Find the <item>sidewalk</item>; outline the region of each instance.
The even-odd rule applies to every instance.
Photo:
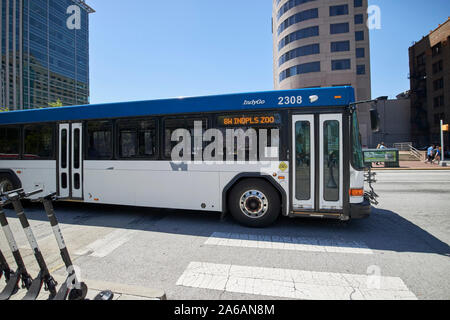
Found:
[[[377,171],[380,170],[433,170],[450,170],[450,167],[442,167],[437,164],[424,163],[424,161],[400,161],[400,168],[386,168],[385,169],[384,164],[380,165],[376,166],[378,165],[373,164],[373,170]]]
[[[161,290],[150,288],[126,285],[122,284],[105,282],[94,280],[90,280],[82,279],[88,287],[88,293],[86,299],[93,300],[97,294],[104,290],[111,290],[114,294],[113,300],[155,300],[167,300],[165,292]],[[10,300],[21,300],[26,294],[26,289],[20,289],[16,294],[12,296]],[[48,300],[49,294],[43,287],[37,300]],[[58,290],[60,285],[67,279],[58,275],[53,275],[54,279],[58,282]],[[3,276],[0,282],[0,291],[4,290],[5,284]],[[36,270],[29,270],[33,276],[39,272]]]

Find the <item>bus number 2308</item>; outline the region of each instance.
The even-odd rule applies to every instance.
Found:
[[[296,105],[302,104],[303,100],[302,101],[302,96],[288,96],[284,97],[278,97],[278,105]]]

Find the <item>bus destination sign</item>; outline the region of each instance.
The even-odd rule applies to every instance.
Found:
[[[262,114],[260,115],[255,115],[223,116],[219,116],[217,119],[218,125],[227,127],[230,126],[256,126],[254,125],[263,126],[277,125],[281,124],[281,116],[278,114]]]

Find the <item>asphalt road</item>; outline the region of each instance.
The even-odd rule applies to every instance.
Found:
[[[450,299],[450,171],[384,171],[379,173],[375,190],[380,196],[380,202],[369,219],[345,223],[327,220],[281,218],[273,227],[264,229],[251,229],[240,226],[230,218],[220,221],[220,214],[159,210],[142,208],[60,203],[55,206],[65,239],[75,264],[80,267],[82,278],[137,286],[158,288],[166,291],[168,299],[412,299]],[[64,276],[64,270],[51,229],[41,206],[36,204],[27,204],[26,212],[51,271]],[[37,268],[23,232],[12,210],[6,210],[26,263]],[[4,235],[0,235],[0,247],[13,265]]]

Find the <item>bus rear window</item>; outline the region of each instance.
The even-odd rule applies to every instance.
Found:
[[[40,124],[38,125],[28,125],[24,127],[24,153],[23,157],[28,160],[45,159],[50,159],[54,158],[54,124]]]
[[[0,127],[0,159],[18,159],[20,154],[20,127]]]

